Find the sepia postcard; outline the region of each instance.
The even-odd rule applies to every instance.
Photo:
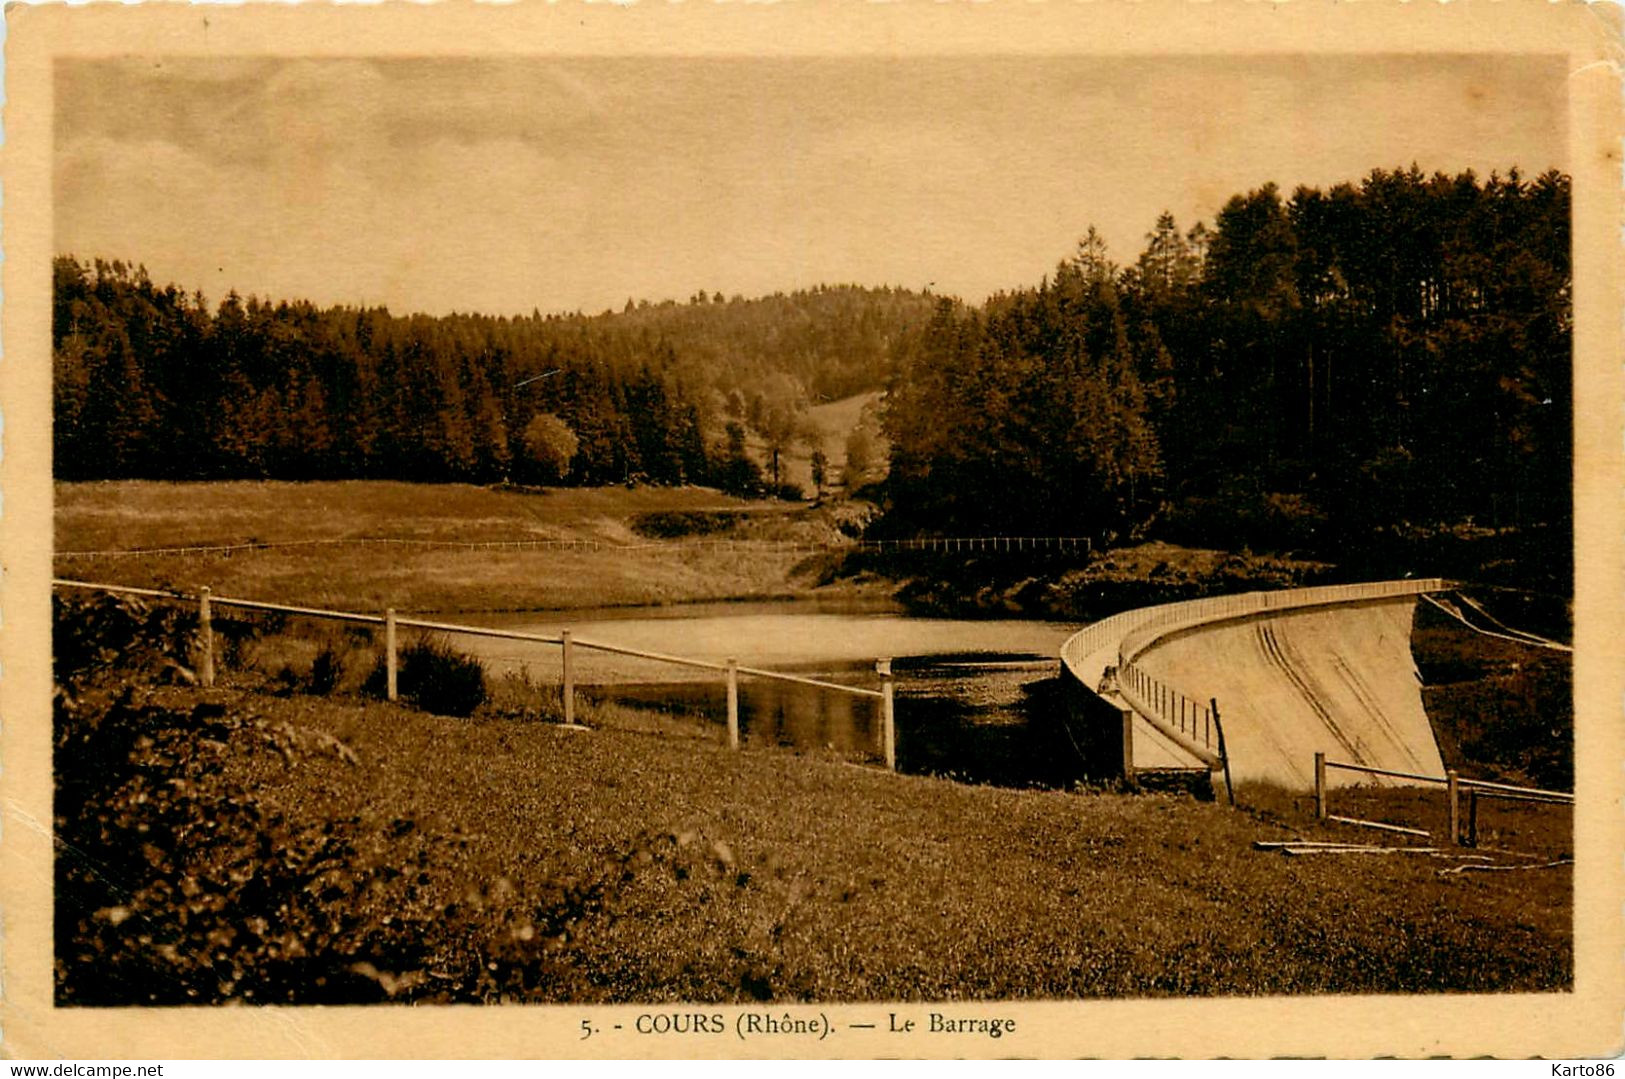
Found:
[[[1623,673],[1619,12],[1587,3],[904,3],[10,6],[6,13],[0,607],[0,1055],[13,1059],[1598,1057],[1621,1052]]]

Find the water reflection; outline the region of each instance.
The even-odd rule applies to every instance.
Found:
[[[963,655],[907,657],[894,661],[898,771],[942,776],[966,782],[1021,787],[1058,785],[1066,779],[1048,739],[1049,725],[1031,720],[1046,707],[1058,660],[1038,655]],[[741,678],[739,700],[742,741],[834,755],[842,759],[874,763],[882,760],[880,701],[806,686],[757,678]],[[721,728],[726,713],[723,687],[687,681],[593,687],[591,696],[644,710],[704,719]],[[847,663],[805,672],[826,680],[866,687],[876,684],[872,665]]]
[[[909,617],[894,609],[799,601],[472,615],[462,620],[551,636],[569,627],[578,640],[718,662],[726,660],[868,688],[878,687],[875,658],[892,657],[896,689],[897,764],[900,771],[1010,786],[1051,785],[1062,781],[1071,751],[1045,740],[1058,726],[1044,721],[1062,643],[1076,626],[1030,620],[958,620]],[[876,764],[882,759],[879,700],[742,675],[740,685],[741,736],[747,744],[772,745]],[[722,679],[717,671],[681,667],[582,647],[575,649],[574,676],[579,692],[590,698],[620,703],[652,717],[676,717],[684,727],[710,726],[719,736],[727,714]],[[542,680],[558,677],[558,649],[512,641],[459,637],[459,646],[479,656],[491,670],[522,670]]]

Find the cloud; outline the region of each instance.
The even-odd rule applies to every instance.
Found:
[[[1425,169],[1561,167],[1563,80],[1561,64],[1475,58],[1190,58],[977,57],[894,62],[846,59],[145,59],[64,63],[57,71],[58,247],[78,253],[145,261],[156,276],[191,287],[431,310],[600,309],[633,298],[684,297],[698,287],[753,293],[835,280],[936,286],[972,297],[1038,280],[1092,223],[1104,230],[1117,260],[1132,261],[1160,210],[1172,210],[1184,227],[1211,216],[1229,195],[1266,182],[1328,184],[1416,160]]]

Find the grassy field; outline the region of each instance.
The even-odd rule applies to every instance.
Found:
[[[643,513],[768,509],[773,503],[748,503],[700,487],[552,488],[536,491],[504,490],[465,484],[420,485],[393,481],[345,481],[329,482],[239,481],[171,483],[152,481],[110,481],[89,483],[59,483],[56,488],[56,549],[63,550],[221,544],[374,536],[461,541],[528,539],[588,539],[625,540],[631,535],[625,523]]]
[[[315,655],[291,657],[287,639],[262,640],[258,675],[212,689],[162,684],[187,677],[154,641],[185,661],[186,614],[158,605],[159,630],[135,632],[118,619],[56,640],[57,664],[83,665],[57,702],[57,914],[58,1001],[67,1004],[219,1002],[896,1000],[1555,990],[1572,984],[1571,876],[1568,815],[1551,807],[1497,808],[1482,821],[1481,845],[1523,872],[1455,872],[1467,862],[1414,855],[1289,857],[1252,848],[1257,839],[1374,839],[1371,832],[1318,825],[1304,796],[1244,788],[1239,809],[1170,795],[981,788],[771,750],[725,751],[703,724],[638,733],[611,711],[583,710],[592,730],[568,731],[521,689],[462,720],[371,700],[357,692],[368,662],[356,658],[330,695],[311,694]],[[512,493],[389,485],[224,485],[195,492],[147,484],[71,487],[59,501],[59,538],[123,545],[362,533],[396,522],[433,536],[509,535],[527,506],[545,505],[553,516],[535,527],[632,536],[640,514],[762,513],[770,530],[823,525],[694,491]],[[415,580],[398,559],[289,563],[286,579],[263,572],[260,555],[220,560],[238,587],[340,605],[361,598],[476,596],[523,567],[451,566],[475,578]],[[1437,828],[1438,796],[1344,791],[1340,808],[1353,815]],[[178,495],[218,500],[214,517],[177,510]],[[555,565],[535,588],[578,588]]]
[[[742,545],[713,549],[639,532],[642,522],[659,518],[721,516],[728,525],[706,537],[825,543],[841,539],[829,510],[791,503],[737,500],[705,488],[564,488],[535,491],[499,490],[467,485],[418,485],[386,481],[167,483],[131,481],[56,485],[55,538],[57,575],[107,582],[191,590],[206,583],[218,593],[290,603],[373,610],[392,605],[404,611],[536,609],[801,595],[819,589],[825,563],[802,554]],[[636,548],[628,550],[457,550],[365,545],[291,548],[227,553],[107,557],[61,554],[71,552],[385,537],[457,543],[562,539]]]
[[[864,504],[839,500],[818,504],[739,500],[705,488],[561,488],[525,491],[452,484],[420,485],[386,481],[169,483],[128,481],[56,485],[55,573],[84,580],[191,591],[206,584],[220,594],[298,604],[375,610],[391,605],[404,612],[548,609],[839,594],[893,595],[921,614],[1090,620],[1129,607],[1226,591],[1309,583],[1329,569],[1323,564],[1148,543],[1091,556],[1077,552],[987,554],[871,553],[845,558],[742,544],[696,545],[695,540],[766,540],[839,545],[859,523]],[[455,543],[553,540],[608,545],[597,550],[466,550],[356,545],[111,557],[72,552],[358,539],[385,538]],[[853,411],[855,398],[823,407],[836,411],[836,428]]]
[[[65,1002],[480,1000],[660,1001],[845,1000],[1538,990],[1562,989],[1571,981],[1570,870],[1562,867],[1519,873],[1444,873],[1458,864],[1417,856],[1291,858],[1252,848],[1253,840],[1325,835],[1294,809],[1247,812],[1176,796],[1004,791],[759,751],[608,730],[581,732],[514,718],[455,720],[378,703],[170,687],[141,695],[95,726],[102,739],[133,731],[80,820],[59,888],[59,998]]]

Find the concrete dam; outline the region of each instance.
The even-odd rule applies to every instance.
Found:
[[[1062,646],[1062,676],[1067,685],[1067,732],[1092,779],[1222,771],[1226,762],[1231,783],[1264,781],[1300,791],[1313,788],[1315,752],[1346,763],[1429,776],[1442,776],[1445,770],[1422,701],[1420,680],[1410,649],[1411,620],[1419,596],[1451,587],[1437,578],[1245,593],[1129,610],[1088,626]],[[1355,778],[1339,772],[1335,781],[1354,782]],[[1364,782],[1403,782],[1366,776]]]

